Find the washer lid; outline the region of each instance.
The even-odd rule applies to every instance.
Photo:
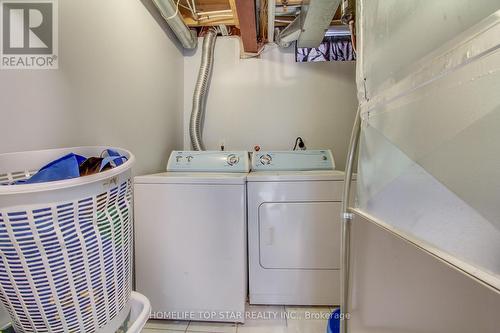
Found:
[[[134,184],[196,184],[221,185],[242,185],[246,183],[247,173],[225,173],[191,172],[166,172],[143,176],[138,176],[134,178]]]
[[[248,175],[247,180],[249,182],[274,182],[307,181],[343,181],[345,173],[342,171],[333,170],[327,171],[320,171],[317,170],[313,171],[281,171],[277,172],[269,171],[253,171]]]

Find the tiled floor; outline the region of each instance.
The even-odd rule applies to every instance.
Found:
[[[196,322],[159,320],[150,320],[144,328],[143,333],[168,333],[191,332],[220,333],[325,333],[328,317],[334,309],[325,307],[300,307],[278,306],[256,306],[248,305],[247,307],[245,324]]]

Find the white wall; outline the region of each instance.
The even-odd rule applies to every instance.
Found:
[[[79,145],[115,145],[130,149],[137,157],[136,173],[156,172],[164,168],[169,150],[182,148],[182,87],[183,65],[182,54],[169,35],[153,18],[146,7],[151,8],[150,3],[133,0],[73,0],[59,2],[59,32],[60,70],[18,71],[0,71],[0,114],[2,125],[0,132],[0,152],[5,152]]]
[[[227,149],[253,150],[254,145],[259,145],[264,149],[291,149],[297,136],[302,136],[309,148],[330,148],[334,153],[338,168],[343,170],[350,133],[357,105],[355,82],[355,63],[350,62],[344,63],[295,63],[293,49],[282,50],[274,46],[268,46],[259,59],[240,59],[239,40],[231,37],[224,37],[217,40],[213,75],[207,105],[204,133],[204,137],[207,149],[218,149],[221,142],[225,143]],[[193,91],[199,67],[201,53],[199,47],[195,54],[184,56],[184,149],[190,149],[190,141],[188,131]]]

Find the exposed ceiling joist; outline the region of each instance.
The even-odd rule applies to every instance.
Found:
[[[179,10],[183,17],[184,23],[190,27],[217,26],[215,25],[227,25],[238,26],[238,18],[234,11],[232,4],[233,0],[179,0]],[[177,0],[171,0],[175,2]]]
[[[259,23],[256,19],[256,0],[167,0],[179,6],[178,11],[184,22],[188,27],[195,28],[224,25],[228,27],[232,34],[241,35],[244,51],[248,53],[257,53],[260,47],[259,42],[272,42],[276,40],[275,33],[279,35],[283,45],[290,44],[289,40],[294,39],[296,35],[300,34],[298,41],[299,46],[313,47],[320,43],[328,27],[340,24],[341,13],[339,4],[341,0],[261,0],[257,2],[260,6],[258,15]],[[296,30],[297,19],[300,15],[300,27]],[[290,24],[295,21],[295,25]]]
[[[217,11],[219,10],[230,9],[229,5],[228,0],[192,0],[190,1],[194,2],[197,10],[203,12]],[[182,3],[188,0],[181,0],[181,4]]]
[[[232,17],[223,18],[217,17],[204,19],[196,20],[191,17],[184,17],[184,22],[190,27],[196,27],[211,26],[223,24],[226,25],[232,25],[237,26],[239,22]]]
[[[257,37],[256,17],[255,12],[255,2],[248,0],[235,0],[237,15],[239,22],[241,34],[241,38],[243,43],[244,51],[250,53],[257,53],[259,48],[258,46]]]
[[[237,9],[236,5],[235,0],[229,0],[229,2],[232,13],[234,20],[235,23],[233,24],[238,27],[239,27],[239,19],[237,11]]]
[[[304,1],[302,0],[276,0],[276,5],[291,5],[289,6],[296,5],[300,5],[304,4]]]

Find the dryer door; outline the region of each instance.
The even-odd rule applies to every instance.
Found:
[[[260,266],[269,269],[340,269],[340,260],[338,254],[340,250],[340,225],[339,220],[341,203],[335,202],[265,202],[259,208],[259,238]]]

